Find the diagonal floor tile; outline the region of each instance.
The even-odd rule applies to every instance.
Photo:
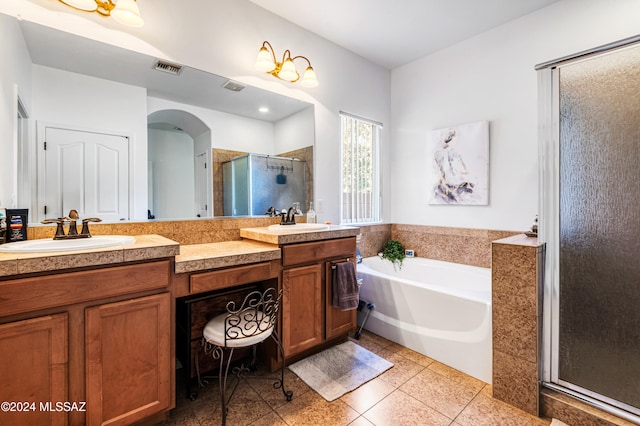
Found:
[[[428,366],[428,368],[440,374],[449,378],[466,386],[471,387],[479,391],[488,384],[482,381],[453,368],[439,362],[435,362]]]
[[[455,420],[460,426],[492,426],[496,425],[505,426],[544,426],[549,425],[549,421],[531,415],[515,408],[505,403],[491,397],[486,392],[482,391],[476,396]]]
[[[228,404],[227,425],[231,426],[238,425],[247,425],[259,419],[272,411],[271,407],[245,382],[241,382],[235,392],[232,398]],[[192,404],[195,416],[202,426],[212,426],[221,424],[222,416],[221,404],[218,391],[216,390],[205,397],[201,397]]]
[[[464,385],[437,373],[427,368],[401,386],[400,389],[410,395],[432,408],[452,419],[458,416],[479,391]]]
[[[346,426],[360,415],[340,399],[329,402],[315,392],[311,391],[305,393],[299,398],[292,401],[288,404],[275,408],[276,413],[289,425],[325,425]]]
[[[441,426],[448,426],[452,420],[414,398],[399,390],[396,390],[379,403],[365,413],[363,416],[372,423],[377,426],[413,426],[418,425]]]
[[[425,367],[397,354],[390,354],[383,352],[379,355],[395,365],[394,366],[378,377],[381,379],[395,387],[398,387],[420,372],[425,369]]]
[[[359,413],[363,413],[387,396],[389,394],[395,390],[395,387],[379,378],[376,378],[366,383],[353,391],[343,395],[340,399]]]
[[[402,356],[416,363],[426,367],[434,363],[434,360],[420,353],[405,347],[401,347],[397,352],[397,354]]]

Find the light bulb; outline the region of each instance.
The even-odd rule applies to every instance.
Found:
[[[312,88],[318,87],[319,85],[315,72],[311,66],[309,66],[305,71],[301,80],[300,83],[303,87]]]
[[[125,25],[138,28],[143,26],[144,22],[140,15],[140,12],[135,0],[118,0],[110,15],[118,22]]]
[[[299,78],[299,76],[295,68],[295,66],[291,58],[287,58],[284,62],[280,71],[278,75],[281,79],[293,82]]]
[[[255,67],[258,71],[265,72],[270,72],[277,67],[274,62],[273,57],[269,51],[263,46],[260,50],[257,56]]]

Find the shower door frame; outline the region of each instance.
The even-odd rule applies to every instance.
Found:
[[[629,47],[640,48],[640,35],[630,38],[541,64],[534,67],[538,73],[538,93],[539,139],[538,150],[539,170],[538,175],[539,231],[538,236],[539,242],[545,244],[546,254],[542,295],[542,339],[539,368],[543,386],[571,395],[603,410],[640,425],[640,409],[636,408],[560,379],[559,374],[559,357],[560,269],[560,229],[559,225],[560,211],[560,89],[560,69],[563,65],[593,58],[602,54]]]

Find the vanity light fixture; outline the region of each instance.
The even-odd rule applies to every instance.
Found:
[[[305,87],[312,88],[317,87],[319,84],[315,73],[308,58],[304,56],[297,56],[291,57],[291,52],[285,49],[281,62],[277,62],[275,52],[269,41],[264,41],[262,46],[258,54],[255,66],[257,70],[268,73],[280,79],[292,82],[300,81],[300,84]],[[305,60],[308,65],[302,77],[297,71],[293,61],[300,58]]]
[[[111,16],[118,22],[124,25],[137,28],[143,26],[144,22],[140,15],[140,12],[135,0],[118,0],[114,4],[114,0],[58,0],[62,3],[78,10],[90,12],[96,12],[103,16]]]

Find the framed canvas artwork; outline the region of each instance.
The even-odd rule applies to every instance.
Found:
[[[479,121],[431,131],[428,135],[427,142],[428,180],[427,184],[428,198],[428,203],[432,205],[487,205],[489,190],[489,121]]]

